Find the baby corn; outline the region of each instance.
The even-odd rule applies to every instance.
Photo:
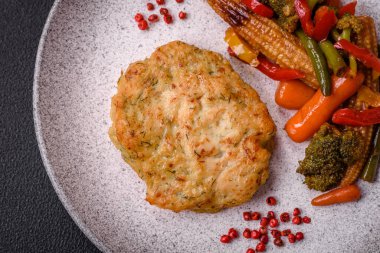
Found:
[[[362,157],[356,163],[348,168],[344,177],[341,182],[340,186],[346,186],[351,184],[355,182],[359,176],[364,165],[368,158],[374,126],[369,126],[367,127],[346,127],[350,130],[356,131],[361,135],[362,139],[362,150],[363,148]],[[376,55],[378,55],[377,38],[374,21],[371,17],[363,16],[359,18],[365,27],[357,37],[356,44],[361,47],[366,48],[370,50]],[[378,79],[373,80],[372,75],[372,70],[361,66],[360,69],[365,75],[365,80],[364,85],[373,90],[378,92]],[[367,105],[359,100],[355,97],[351,98],[349,102],[349,107],[361,110],[363,109],[367,109]]]
[[[304,73],[307,76],[302,80],[313,88],[318,90],[319,86],[311,61],[302,45],[297,37],[284,30],[272,20],[252,13],[243,5],[232,0],[207,0],[210,5],[220,17],[233,27],[234,31],[242,38],[253,48],[258,50],[267,57],[284,68],[289,68],[298,70]]]

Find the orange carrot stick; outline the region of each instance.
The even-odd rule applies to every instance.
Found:
[[[287,81],[280,81],[280,82],[276,91],[275,98],[275,102],[280,106],[287,109],[300,109],[307,101],[311,99],[316,91],[299,80],[289,80]]]
[[[361,192],[359,187],[355,185],[350,185],[340,188],[338,188],[323,194],[313,199],[311,203],[314,206],[323,206],[330,205],[338,203],[342,203],[354,201],[358,200],[361,196]]]
[[[319,89],[314,95],[293,117],[289,119],[285,126],[285,129],[289,137],[296,142],[302,142],[306,140],[316,133],[322,124],[329,120],[337,107],[354,94],[360,87],[364,80],[364,76],[362,73],[358,73],[355,77],[340,77],[332,76],[332,95],[325,97]]]

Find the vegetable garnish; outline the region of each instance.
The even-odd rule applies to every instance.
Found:
[[[309,37],[301,30],[296,30],[296,34],[299,38],[312,62],[313,67],[316,74],[317,79],[319,82],[321,91],[324,96],[329,96],[331,93],[331,81],[329,72],[327,64],[323,54],[316,41]]]
[[[373,149],[371,154],[363,170],[361,175],[361,179],[368,182],[372,182],[375,180],[377,171],[379,166],[380,156],[380,127],[378,127],[375,136],[373,143]]]
[[[323,194],[317,197],[312,200],[311,204],[315,206],[323,206],[335,204],[340,203],[355,201],[359,199],[361,195],[361,193],[359,187],[355,185],[348,185],[350,186],[340,187],[342,188],[337,188],[329,192]]]
[[[355,57],[351,54],[349,54],[349,58],[350,76],[354,77],[356,75],[357,71],[357,63]],[[338,41],[341,39],[346,39],[344,40],[350,41],[351,33],[352,28],[345,28],[339,38]]]
[[[317,9],[315,16],[315,25],[314,30],[312,34],[312,37],[318,41],[320,41],[326,39],[331,29],[337,24],[338,20],[333,9],[331,9],[326,6],[323,6]]]
[[[234,32],[232,28],[226,29],[226,31],[224,40],[228,43],[229,47],[234,53],[238,59],[255,67],[263,73],[274,80],[288,80],[304,78],[306,75],[299,71],[294,69],[282,68],[277,64],[271,62],[262,55],[258,56],[259,52],[257,50],[253,49],[242,39]]]
[[[329,7],[340,8],[341,5],[340,0],[326,0],[326,3]]]
[[[363,144],[361,140],[361,134],[351,130],[341,130],[334,126],[327,123],[324,123],[313,137],[305,152],[305,156],[303,160],[299,161],[299,165],[296,172],[305,176],[304,182],[308,188],[320,191],[327,191],[339,186],[349,167],[355,165],[362,157],[362,148]]]
[[[278,86],[275,95],[275,102],[280,106],[287,109],[300,109],[307,101],[311,99],[316,91],[305,84],[299,80],[289,80],[287,81],[281,81]]]
[[[308,36],[313,36],[314,26],[311,16],[312,18],[312,12],[308,4],[307,0],[295,0],[294,3],[297,14],[299,16],[302,28],[304,31]]]
[[[347,4],[341,7],[338,12],[339,16],[340,17],[345,16],[343,15],[347,14],[355,15],[355,10],[357,3],[357,1],[353,1],[353,2]]]
[[[354,109],[348,108],[341,109],[335,112],[332,118],[333,123],[342,125],[357,126],[368,126],[380,123],[380,107],[377,108],[369,109],[359,111]]]
[[[253,49],[242,39],[236,34],[232,28],[228,28],[225,33],[225,37],[224,39],[229,46],[229,47],[234,53],[236,57],[244,62],[249,64],[252,66],[256,67],[259,63],[257,59],[259,52],[259,51]]]
[[[261,3],[257,0],[243,0],[242,2],[256,14],[257,14],[264,17],[271,18],[272,18],[274,13],[272,9],[269,7]]]
[[[319,2],[321,1],[319,0],[307,0],[308,5],[311,10],[315,9],[314,8],[318,3]]]
[[[319,45],[327,60],[328,64],[328,66],[332,69],[334,74],[339,76],[346,67],[345,61],[344,61],[342,57],[339,53],[334,47],[333,43],[328,40],[324,40],[319,43]]]
[[[269,77],[274,80],[278,80],[279,81],[284,80],[288,80],[304,78],[305,74],[297,70],[293,69],[282,68],[277,64],[271,62],[266,58],[265,57],[260,55],[258,58],[259,64],[256,68]]]
[[[335,48],[342,49],[348,52],[354,56],[357,59],[363,63],[366,67],[371,68],[372,68],[377,71],[380,72],[380,59],[378,58],[369,50],[368,49],[359,47],[345,39],[342,39],[335,43]]]
[[[357,100],[365,103],[366,105],[374,107],[380,107],[380,93],[376,92],[375,92],[368,87],[366,86],[362,86],[359,90],[357,94]]]
[[[348,98],[355,94],[355,93],[360,87],[364,80],[364,75],[359,72],[357,76],[352,78],[332,76],[332,95],[327,97],[322,94],[321,90],[318,90],[314,95],[285,125],[285,130],[291,139],[296,142],[302,142],[310,138],[313,134],[317,132],[321,125],[325,122],[330,119],[335,109]]]

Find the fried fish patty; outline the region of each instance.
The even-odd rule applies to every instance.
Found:
[[[158,48],[148,59],[132,63],[119,79],[117,93],[112,99],[111,117],[112,123],[109,133],[114,144],[121,152],[124,159],[147,185],[147,193],[146,200],[151,204],[174,211],[191,210],[201,212],[216,212],[223,208],[235,206],[250,200],[259,187],[267,180],[269,173],[268,167],[276,128],[265,105],[260,99],[256,91],[243,81],[232,68],[228,61],[219,54],[201,49],[179,41],[174,41]]]

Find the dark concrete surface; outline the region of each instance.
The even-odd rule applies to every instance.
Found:
[[[0,157],[0,252],[99,252],[95,246],[90,242],[74,223],[60,202],[47,176],[41,159],[36,140],[33,122],[32,107],[32,93],[34,66],[39,40],[42,30],[50,9],[54,0],[0,0]]]

